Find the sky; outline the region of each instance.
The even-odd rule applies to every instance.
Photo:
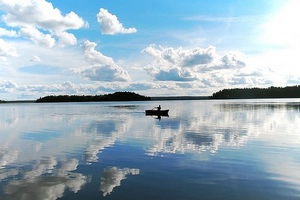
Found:
[[[208,96],[222,89],[229,88],[262,87],[300,85],[300,60],[298,59],[300,50],[300,28],[298,20],[300,19],[300,1],[296,0],[216,0],[212,1],[202,0],[128,0],[124,1],[106,0],[0,0],[0,100],[32,100],[49,95],[98,95],[120,91],[130,91],[149,96]]]

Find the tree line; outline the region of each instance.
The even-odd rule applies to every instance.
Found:
[[[245,88],[225,89],[221,90],[213,94],[210,98],[211,99],[243,99],[264,98],[300,98],[300,85],[295,85],[297,86],[278,87],[260,88]]]
[[[142,101],[151,100],[151,98],[137,94],[133,92],[116,92],[112,94],[98,95],[93,95],[95,96],[89,95],[62,95],[54,96],[54,95],[42,97],[41,97],[35,101],[38,103],[47,102],[86,102],[105,101]]]

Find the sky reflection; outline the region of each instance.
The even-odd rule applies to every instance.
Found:
[[[140,171],[139,169],[130,169],[128,168],[120,169],[116,167],[111,167],[104,169],[101,179],[101,182],[100,189],[103,193],[103,196],[109,195],[113,191],[115,187],[121,186],[121,181],[127,178],[126,177],[126,176],[131,175],[137,175],[141,172]]]
[[[278,102],[190,101],[188,106],[182,100],[172,102],[162,102],[162,106],[170,108],[170,117],[159,120],[144,115],[144,110],[154,106],[152,102],[141,103],[137,105],[127,104],[114,105],[110,103],[74,104],[48,104],[41,105],[31,104],[12,104],[0,107],[0,111],[7,114],[0,116],[0,185],[3,191],[0,195],[0,199],[56,199],[64,197],[69,191],[74,194],[96,185],[104,197],[112,195],[114,190],[130,175],[137,175],[146,170],[141,167],[152,163],[147,158],[171,157],[177,155],[182,155],[184,159],[176,161],[171,168],[179,164],[186,167],[190,161],[184,155],[190,155],[199,162],[218,162],[222,163],[224,158],[229,159],[234,164],[242,163],[249,164],[251,158],[260,165],[254,165],[257,170],[264,171],[266,179],[282,182],[282,187],[294,188],[299,193],[300,184],[297,170],[300,166],[299,158],[300,132],[299,102]],[[134,151],[126,152],[128,147],[134,147]],[[239,157],[231,157],[243,152]],[[142,152],[137,156],[133,156],[138,152]],[[213,180],[219,177],[209,177]],[[213,160],[221,157],[218,161]],[[99,183],[99,173],[101,177]]]
[[[8,169],[2,171],[2,178],[7,179],[12,176],[13,179],[9,180],[4,187],[4,199],[15,199],[17,200],[22,199],[26,200],[39,199],[57,199],[64,196],[63,195],[66,189],[68,189],[76,194],[87,182],[89,178],[81,174],[72,172],[77,168],[78,164],[78,160],[73,159],[71,160],[65,160],[59,161],[55,158],[51,157],[33,164],[30,169],[16,169]],[[14,178],[18,177],[18,179]]]

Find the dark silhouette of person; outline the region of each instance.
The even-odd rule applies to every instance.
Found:
[[[161,110],[161,106],[160,104],[157,108],[158,112],[159,111]]]

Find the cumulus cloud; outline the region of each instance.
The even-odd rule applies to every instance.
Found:
[[[183,67],[190,67],[208,64],[212,63],[217,55],[216,54],[216,48],[211,46],[205,49],[200,48],[186,49],[180,48],[182,47],[177,48],[167,47],[158,46],[151,44],[142,51],[152,56],[158,60],[160,64],[172,65],[176,64],[176,66]]]
[[[215,62],[217,56],[215,47],[209,47],[205,49],[199,48],[188,49],[167,47],[158,46],[154,45],[150,45],[142,51],[154,58],[154,61],[148,65],[145,69],[155,80],[164,81],[194,81],[200,79],[199,68],[211,65]]]
[[[27,28],[22,28],[20,29],[20,33],[25,37],[31,40],[36,44],[40,46],[52,47],[54,46],[56,41],[55,40],[50,34],[45,34],[41,32],[37,29],[33,27],[25,27]]]
[[[222,63],[225,69],[226,68],[242,68],[246,66],[246,64],[244,60],[241,55],[232,53],[229,53],[225,55],[221,58]]]
[[[59,32],[57,33],[56,34],[56,35],[59,39],[59,45],[62,46],[69,45],[73,45],[77,44],[77,40],[75,36],[73,34],[66,32]]]
[[[12,92],[19,87],[18,86],[16,83],[15,83],[11,81],[2,81],[4,82],[0,83],[0,93],[7,93]]]
[[[118,18],[114,15],[108,12],[108,10],[101,8],[98,14],[97,15],[97,19],[100,24],[102,34],[107,34],[111,35],[120,34],[126,34],[138,32],[136,28],[124,28],[122,23],[119,22]]]
[[[5,15],[2,15],[2,20],[7,26],[20,29],[20,35],[29,39],[33,41],[39,45],[44,45],[48,47],[52,47],[55,43],[55,37],[59,38],[61,44],[68,45],[72,45],[76,43],[76,39],[74,35],[66,32],[71,29],[79,29],[83,27],[87,26],[87,22],[86,22],[74,12],[70,12],[63,16],[59,9],[53,7],[52,3],[48,2],[44,0],[33,0],[17,1],[1,0],[0,10],[4,11]],[[9,32],[5,31],[6,35],[14,36],[17,34],[14,32]]]
[[[182,70],[178,68],[172,68],[168,70],[161,70],[157,73],[154,74],[155,79],[161,81],[192,81],[197,80],[196,74],[190,71],[186,70]]]
[[[0,82],[0,93],[8,95],[12,95],[11,96],[10,100],[15,99],[22,98],[23,95],[26,95],[27,98],[32,99],[36,99],[42,96],[50,95],[69,94],[84,94],[90,90],[91,90],[98,87],[94,85],[76,85],[68,81],[65,82],[61,84],[41,85],[38,84],[34,85],[20,85],[14,82],[10,81],[2,81],[4,82]]]
[[[169,81],[184,82],[199,81],[208,86],[211,86],[223,83],[232,79],[235,75],[239,73],[239,69],[245,68],[247,66],[245,57],[241,53],[235,52],[227,52],[222,55],[216,51],[216,47],[210,46],[207,48],[198,48],[185,49],[181,48],[165,47],[154,45],[150,45],[142,51],[155,59],[145,67],[145,69],[149,75],[158,81]],[[218,74],[222,73],[223,80],[219,79]]]
[[[95,49],[97,45],[97,44],[89,41],[85,41],[83,45],[85,58],[90,64],[91,62],[91,66],[90,66],[79,71],[79,72],[81,76],[93,81],[98,81],[115,82],[113,81],[124,82],[129,81],[131,80],[129,75],[128,72],[116,64],[113,59],[104,55],[100,52]]]
[[[125,179],[127,175],[139,175],[140,171],[139,169],[132,169],[128,168],[120,169],[116,167],[110,167],[112,168],[107,168],[105,169],[101,178],[101,184],[100,189],[103,193],[103,196],[109,195],[114,189],[114,188],[119,186],[121,185],[121,181]]]
[[[96,66],[90,67],[82,71],[81,70],[81,75],[86,78],[93,81],[99,81],[114,82],[116,81],[121,82],[125,82],[130,80],[127,72],[121,68],[117,66],[101,65],[103,66]]]
[[[84,55],[86,59],[87,60],[92,63],[95,64],[112,65],[114,64],[114,62],[112,58],[104,55],[100,52],[95,49],[97,45],[97,44],[88,40],[86,41],[85,41],[83,45],[84,51]]]

